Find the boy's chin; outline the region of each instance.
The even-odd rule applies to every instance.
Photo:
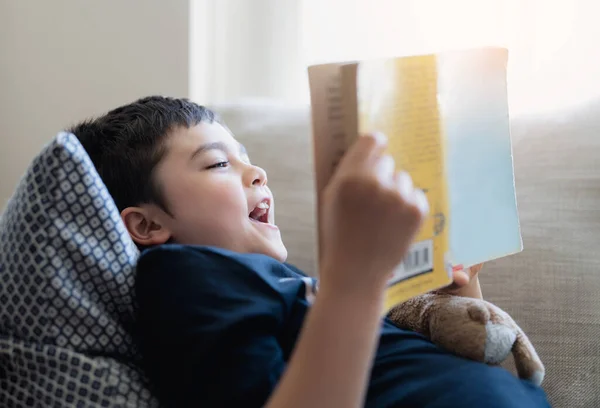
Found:
[[[272,243],[259,252],[271,257],[281,262],[285,262],[287,258],[288,254],[287,250],[283,243]]]

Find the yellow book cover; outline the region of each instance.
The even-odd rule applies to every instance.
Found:
[[[349,68],[349,75],[353,76],[356,82],[358,134],[376,131],[384,132],[389,138],[388,153],[395,159],[397,169],[409,172],[416,186],[424,191],[430,204],[431,211],[413,245],[404,260],[395,270],[386,295],[386,309],[417,295],[442,287],[450,283],[452,267],[450,262],[448,217],[449,209],[445,163],[445,140],[437,99],[437,63],[435,55],[358,62],[356,69]]]
[[[448,237],[447,218],[448,208],[447,191],[444,174],[444,142],[437,103],[435,55],[315,66],[309,68],[313,117],[314,147],[318,197],[330,178],[339,159],[359,134],[371,131],[382,131],[389,137],[389,152],[395,159],[397,168],[409,172],[416,186],[425,190],[433,213],[426,220],[416,241],[402,263],[397,267],[389,284],[385,303],[386,311],[393,306],[414,296],[439,288],[451,282],[451,267],[448,256]]]

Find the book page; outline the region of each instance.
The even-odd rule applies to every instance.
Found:
[[[425,192],[430,204],[431,212],[411,249],[402,264],[397,267],[391,280],[386,303],[387,308],[415,296],[441,287],[450,283],[451,269],[448,242],[448,201],[444,157],[444,138],[437,99],[437,63],[435,55],[429,55],[382,60],[364,61],[359,64],[358,75],[358,111],[360,132],[383,131],[389,138],[389,152],[395,160],[397,169],[407,171],[412,177],[416,187]]]

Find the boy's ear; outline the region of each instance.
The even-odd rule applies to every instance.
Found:
[[[127,207],[121,213],[121,217],[130,235],[136,244],[144,246],[152,246],[166,243],[171,238],[171,233],[160,221],[151,209],[140,207]]]

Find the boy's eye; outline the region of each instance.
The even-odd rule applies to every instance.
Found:
[[[217,163],[216,163],[208,167],[207,169],[221,168],[225,168],[228,167],[229,163],[229,161],[222,161]]]

